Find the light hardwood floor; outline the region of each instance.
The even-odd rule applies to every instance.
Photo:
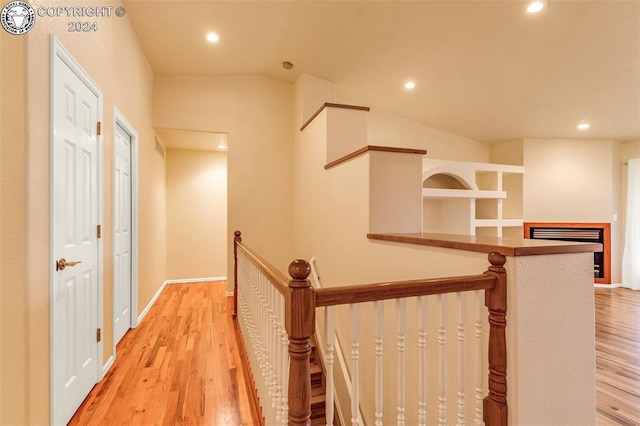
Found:
[[[618,289],[595,289],[596,318],[597,418],[599,425],[640,425],[640,291],[617,288]]]
[[[106,376],[91,392],[70,423],[74,425],[94,424],[101,425],[209,424],[222,426],[259,424],[247,397],[246,382],[230,313],[232,308],[229,298],[225,297],[225,282],[219,283],[177,284],[167,286],[141,325],[127,333],[117,348],[118,359]],[[597,404],[597,425],[640,425],[640,293],[624,289],[595,289],[596,314]]]
[[[175,425],[179,424],[232,426],[260,424],[253,418],[233,324],[230,313],[233,308],[229,298],[225,297],[225,282],[167,285],[162,293],[139,327],[128,332],[117,346],[117,360],[103,380],[96,385],[72,419],[70,425]]]

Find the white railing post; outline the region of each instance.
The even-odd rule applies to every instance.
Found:
[[[326,345],[326,367],[327,371],[325,396],[326,400],[325,413],[326,425],[330,426],[334,424],[334,368],[335,332],[335,308],[332,306],[325,308],[325,323]]]
[[[352,380],[351,387],[352,391],[351,406],[351,422],[352,426],[359,426],[359,414],[359,358],[360,322],[360,308],[359,304],[350,304],[351,342],[351,352]]]
[[[447,318],[446,295],[440,294],[437,296],[440,312],[440,318],[438,332],[439,354],[439,386],[438,423],[442,426],[446,425],[446,336]]]
[[[426,341],[427,315],[427,296],[422,296],[418,298],[419,315],[418,344],[419,357],[418,368],[418,421],[419,426],[426,426],[427,422],[426,402],[427,398],[426,392],[427,386],[427,370]]]
[[[383,346],[384,324],[384,301],[376,301],[374,305],[375,307],[375,347],[374,351],[375,355],[375,426],[383,426],[383,397],[384,393],[383,382]]]
[[[474,291],[476,306],[475,331],[475,354],[476,358],[475,395],[475,413],[474,420],[476,425],[483,425],[483,379],[484,375],[482,358],[483,350],[482,338],[483,339],[482,319],[484,314],[484,293],[478,290]]]
[[[466,295],[462,292],[456,293],[458,305],[458,324],[457,329],[458,351],[458,374],[457,405],[458,410],[457,423],[459,425],[465,425],[465,352],[464,348],[466,312]]]
[[[406,325],[406,310],[407,302],[404,298],[396,300],[397,336],[397,426],[404,426],[405,422],[405,375]]]

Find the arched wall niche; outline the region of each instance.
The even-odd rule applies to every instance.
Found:
[[[465,176],[465,173],[458,173],[451,170],[446,170],[442,167],[434,167],[424,171],[422,176],[423,184],[423,188],[454,189],[475,189],[479,189],[475,183],[475,175]]]

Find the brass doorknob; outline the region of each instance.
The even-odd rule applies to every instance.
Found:
[[[63,270],[67,267],[71,267],[75,266],[80,263],[83,263],[80,261],[68,261],[64,258],[60,258],[56,263],[56,270],[58,271]]]

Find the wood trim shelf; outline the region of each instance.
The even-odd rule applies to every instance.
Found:
[[[366,234],[369,239],[422,245],[486,253],[496,252],[506,256],[521,256],[551,254],[594,252],[602,250],[602,244],[596,243],[580,243],[561,241],[535,240],[481,236],[456,235],[450,234],[413,233],[400,233],[396,234]]]
[[[401,148],[382,146],[368,145],[364,147],[352,152],[329,163],[324,166],[325,170],[331,168],[365,153],[369,151],[388,152],[394,153],[417,154],[422,155],[426,155],[427,151],[422,149],[405,148]]]
[[[324,103],[302,126],[299,131],[303,131],[326,107],[347,109],[358,110],[367,112],[371,109],[368,107],[351,105],[335,103]]]

